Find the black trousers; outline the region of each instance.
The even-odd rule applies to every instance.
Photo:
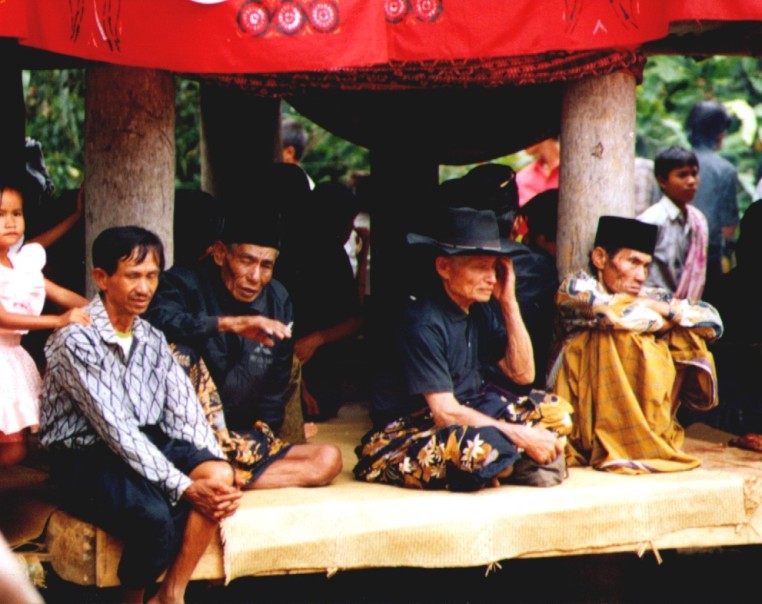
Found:
[[[117,574],[123,587],[133,589],[144,589],[154,583],[179,553],[190,506],[184,500],[173,506],[163,491],[140,475],[102,442],[82,450],[60,449],[51,452],[51,476],[62,497],[62,506],[68,512],[99,527],[123,541],[124,547]],[[143,430],[165,457],[186,475],[202,462],[219,459],[206,449],[200,450],[190,443],[169,438],[155,426]]]

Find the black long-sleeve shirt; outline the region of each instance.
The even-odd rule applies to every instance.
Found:
[[[286,289],[276,280],[271,280],[252,303],[243,303],[234,299],[222,281],[219,268],[208,258],[196,267],[175,266],[161,274],[159,286],[149,309],[143,317],[164,332],[169,341],[188,346],[204,359],[219,390],[228,428],[240,431],[249,430],[255,420],[264,421],[277,433],[283,422],[293,355],[293,340],[285,339],[270,347],[231,333],[218,333],[219,317],[231,316],[262,315],[287,324],[293,320],[292,306]]]

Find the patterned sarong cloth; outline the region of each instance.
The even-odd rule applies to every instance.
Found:
[[[687,219],[690,227],[691,237],[688,252],[684,262],[683,269],[675,295],[677,298],[697,300],[701,299],[705,285],[708,239],[708,227],[707,220],[700,210],[688,204],[687,208]]]
[[[390,423],[381,430],[366,433],[356,451],[359,460],[354,470],[357,479],[420,489],[447,489],[455,491],[471,491],[487,486],[496,486],[510,475],[521,454],[496,427],[479,428],[455,425],[437,429],[429,410],[423,409],[413,414]],[[571,430],[571,405],[557,396],[534,389],[528,395],[520,396],[488,385],[478,400],[469,404],[493,417],[514,423],[545,427],[565,437]],[[497,413],[488,407],[498,407]]]
[[[598,469],[625,474],[678,471],[692,469],[700,464],[699,460],[681,451],[685,433],[674,417],[681,403],[695,410],[707,410],[717,405],[717,381],[713,357],[707,348],[705,339],[694,330],[676,327],[661,335],[641,334],[619,330],[593,329],[577,332],[567,341],[554,389],[555,393],[573,402],[575,419],[567,448],[567,465],[590,465]],[[676,378],[681,385],[677,400],[673,400],[672,393]]]
[[[188,375],[196,391],[204,412],[217,438],[219,445],[234,469],[237,483],[242,489],[251,484],[271,463],[285,454],[290,445],[277,437],[266,423],[257,421],[248,432],[240,433],[230,430],[226,427],[222,403],[217,388],[203,360],[195,360],[172,345],[173,355]]]

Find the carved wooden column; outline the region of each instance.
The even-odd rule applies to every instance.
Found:
[[[566,88],[562,105],[560,183],[559,189],[558,252],[557,263],[561,279],[570,272],[587,266],[599,215],[610,214],[631,217],[634,213],[634,165],[636,88],[635,77],[626,73],[616,73],[610,75],[585,79],[569,83]]]
[[[164,243],[168,265],[172,264],[175,160],[175,140],[174,79],[170,74],[158,71],[118,66],[98,66],[87,69],[86,84],[85,156],[85,222],[87,265],[87,295],[95,293],[90,273],[92,268],[91,249],[92,242],[103,229],[111,226],[138,225],[155,232]]]

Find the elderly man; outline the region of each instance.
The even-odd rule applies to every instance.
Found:
[[[291,338],[292,308],[288,293],[280,283],[272,278],[280,243],[278,218],[262,215],[254,222],[244,215],[227,215],[221,236],[213,245],[212,255],[193,267],[175,266],[162,274],[157,293],[146,316],[183,354],[191,357],[191,366],[202,360],[219,392],[226,427],[243,439],[228,452],[236,465],[239,484],[247,489],[327,485],[341,472],[342,462],[339,448],[326,444],[289,444],[276,437],[284,421],[286,403],[293,393],[292,364],[294,349]]]
[[[510,256],[523,247],[500,239],[494,211],[465,208],[447,208],[437,237],[410,234],[407,241],[433,249],[433,264],[438,280],[433,290],[412,301],[399,327],[397,353],[388,356],[399,361],[399,366],[380,376],[373,393],[372,410],[374,429],[365,436],[357,450],[359,461],[354,470],[357,479],[423,489],[473,490],[506,482],[538,486],[558,485],[565,476],[563,450],[570,423],[569,404],[552,395],[531,389],[534,373],[532,347],[519,310],[515,292],[515,277]],[[498,314],[488,302],[494,296],[498,302]]]
[[[598,469],[627,474],[686,470],[699,466],[699,460],[681,451],[685,433],[675,418],[680,404],[695,410],[708,410],[717,404],[717,385],[713,358],[706,345],[721,336],[723,326],[718,312],[706,303],[676,298],[666,290],[644,286],[656,243],[657,227],[628,218],[603,216],[599,221],[590,261],[591,275],[582,271],[567,277],[560,286],[556,300],[565,337],[562,350],[555,365],[557,377],[550,376],[554,392],[570,401],[574,407],[575,421],[567,452],[567,462],[571,465],[590,465]]]
[[[74,514],[94,523],[125,541],[118,572],[127,601],[143,602],[143,592],[168,566],[166,578],[151,602],[180,602],[195,567],[222,520],[237,509],[241,492],[233,486],[234,476],[215,439],[188,378],[176,362],[163,335],[138,317],[150,303],[164,261],[162,244],[154,234],[138,227],[117,227],[103,231],[93,243],[93,277],[100,292],[86,308],[93,322],[89,325],[71,324],[53,333],[46,346],[47,371],[45,377],[40,426],[41,444],[51,451],[51,475],[62,493],[64,507]]]

